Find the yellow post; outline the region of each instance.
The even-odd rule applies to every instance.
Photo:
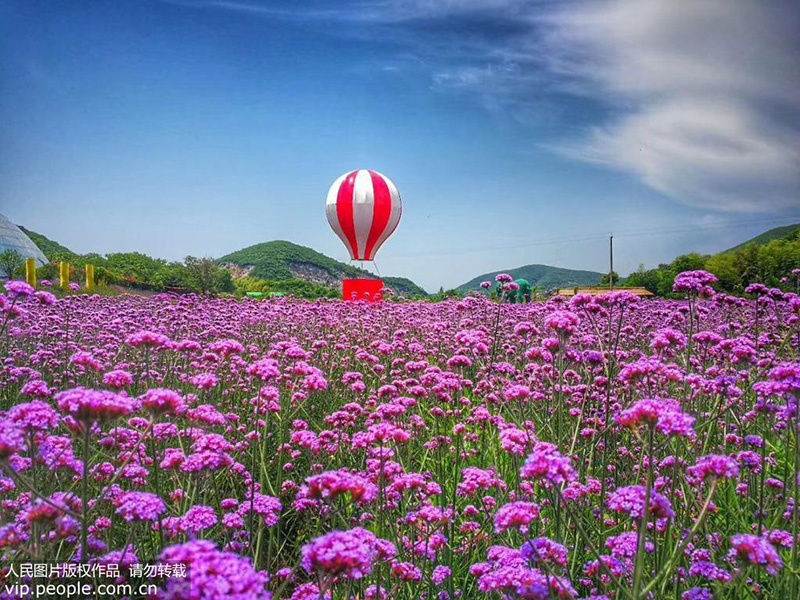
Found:
[[[69,263],[65,262],[60,262],[60,285],[63,290],[69,290],[69,274],[70,268]]]
[[[25,268],[26,280],[29,285],[36,287],[37,283],[36,276],[36,264],[34,258],[26,258]]]
[[[90,291],[94,289],[94,266],[88,263],[85,267],[85,286],[87,291]]]

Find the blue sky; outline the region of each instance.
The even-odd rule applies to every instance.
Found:
[[[643,263],[652,267],[690,249],[713,253],[776,225],[800,221],[800,71],[797,67],[800,19],[791,2],[719,0],[683,4],[667,0],[551,1],[495,0],[262,1],[252,0],[134,0],[69,2],[0,0],[0,213],[81,252],[139,251],[174,260],[189,254],[217,256],[260,241],[286,238],[346,261],[347,252],[327,225],[323,207],[328,187],[343,172],[357,168],[377,169],[395,180],[405,203],[403,221],[377,257],[381,274],[407,276],[429,289],[455,286],[483,272],[533,263],[601,270],[607,269],[606,235],[615,232],[615,265],[625,274]]]

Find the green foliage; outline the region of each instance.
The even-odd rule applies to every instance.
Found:
[[[203,292],[222,292],[231,293],[235,291],[235,287],[230,274],[227,270],[221,268],[213,258],[198,258],[191,256],[187,256],[184,262],[188,275],[188,279],[191,284],[191,288]]]
[[[41,267],[37,268],[36,273],[37,278],[39,281],[44,280],[48,280],[54,283],[58,281],[59,274],[58,263],[49,263]]]
[[[609,280],[611,279],[613,284],[616,285],[620,282],[620,277],[616,271],[612,271],[610,275],[607,273],[603,275],[598,285],[605,286],[609,286]]]
[[[390,288],[403,296],[411,298],[422,298],[428,296],[427,292],[412,281],[410,279],[398,277],[384,277],[383,280],[385,286]]]
[[[277,240],[253,245],[219,258],[222,263],[231,262],[241,266],[252,266],[251,275],[256,278],[276,280],[287,280],[294,277],[291,268],[293,264],[307,264],[322,270],[332,277],[340,277],[342,273],[353,278],[359,276],[358,269],[341,263],[310,248],[297,245],[287,241]]]
[[[108,267],[108,260],[104,256],[97,253],[90,253],[82,255],[77,255],[71,262],[82,267],[87,264],[91,264],[95,266],[95,268],[102,267]]]
[[[273,291],[266,280],[259,279],[251,277],[246,277],[242,278],[234,279],[235,293],[238,295],[243,295],[249,292],[255,292],[268,293]]]
[[[9,278],[15,277],[18,272],[23,269],[25,262],[24,257],[17,251],[9,248],[0,253],[0,273]]]
[[[105,266],[122,277],[131,278],[135,279],[139,281],[149,282],[153,281],[156,275],[161,269],[167,265],[167,261],[153,258],[138,252],[129,252],[127,253],[113,253],[106,256],[107,262]]]
[[[314,299],[323,297],[336,298],[341,297],[341,293],[338,289],[326,286],[310,281],[299,279],[289,279],[291,280],[275,281],[269,282],[272,291],[277,291],[303,298]]]
[[[444,290],[441,286],[437,293],[430,296],[429,299],[430,301],[435,302],[441,301],[448,298],[452,298],[459,299],[465,295],[457,289]]]
[[[68,248],[44,236],[40,233],[26,229],[22,225],[18,225],[21,231],[30,238],[33,243],[37,245],[47,258],[51,262],[65,261],[70,262],[74,261],[78,255]]]
[[[296,279],[299,272],[306,272],[317,281],[324,281],[323,286],[336,287],[343,277],[352,278],[374,278],[375,276],[367,271],[335,260],[310,248],[298,245],[287,241],[278,240],[253,245],[219,258],[220,264],[232,263],[242,267],[252,267],[249,276],[262,280],[285,281]],[[423,297],[427,295],[425,291],[408,279],[388,277],[384,279],[385,285],[401,295],[412,297]]]
[[[323,297],[338,298],[342,295],[339,289],[300,279],[278,280],[265,280],[252,277],[246,277],[233,280],[236,294],[240,296],[244,295],[248,292],[256,292],[267,293],[280,292],[285,294],[307,299],[314,299]]]
[[[268,291],[281,291],[306,298],[327,297],[339,297],[339,282],[343,277],[358,278],[375,278],[367,271],[335,260],[311,249],[285,241],[275,241],[258,244],[228,255],[215,262],[212,258],[187,257],[184,263],[154,258],[138,252],[114,253],[104,256],[95,253],[80,255],[40,234],[20,227],[45,254],[52,263],[67,261],[74,267],[82,267],[87,264],[95,265],[97,280],[105,283],[156,290],[178,288],[195,291],[227,292],[262,291],[258,289],[245,289],[255,281],[267,281],[276,287]],[[386,286],[405,297],[425,297],[428,293],[407,278],[386,277],[384,281]],[[229,263],[244,266],[253,266],[251,277],[241,284],[234,280],[228,270],[220,267],[220,263]],[[40,269],[39,277],[58,281],[58,268],[54,265]],[[316,282],[297,278],[297,270],[307,272]]]
[[[165,288],[178,288],[193,289],[193,283],[191,275],[185,264],[178,262],[170,262],[159,269],[154,276],[152,282],[156,286]]]
[[[23,226],[19,226],[20,230],[28,236],[45,255],[49,261],[54,262],[65,261],[70,262],[74,262],[79,255],[62,245],[56,242],[51,240],[45,236],[27,229]]]
[[[785,277],[792,281],[791,271],[800,265],[800,229],[795,229],[785,238],[772,240],[765,244],[750,243],[737,249],[710,256],[693,253],[677,257],[672,263],[659,265],[656,269],[647,270],[642,266],[624,281],[625,285],[643,287],[656,294],[663,296],[671,296],[674,277],[681,271],[704,269],[716,275],[719,280],[717,289],[725,292],[741,294],[750,283],[760,282],[772,287],[781,287],[781,279]]]
[[[46,255],[51,263],[37,269],[37,277],[58,284],[59,278],[58,262],[63,261],[70,263],[70,280],[83,284],[85,264],[95,265],[95,280],[99,287],[114,285],[137,289],[160,291],[169,289],[202,292],[231,293],[235,291],[234,283],[229,272],[221,267],[211,258],[187,257],[185,262],[170,262],[138,252],[112,253],[105,256],[95,253],[79,255],[40,234],[20,227],[33,240]]]
[[[693,270],[705,269],[705,263],[709,256],[694,252],[684,255],[678,256],[672,263],[677,273]]]
[[[750,244],[765,245],[772,241],[788,238],[793,235],[800,233],[800,223],[774,228],[740,244],[724,252],[732,252],[750,245]]]
[[[657,269],[646,270],[645,265],[641,264],[638,269],[624,280],[625,286],[643,287],[657,295],[663,284],[665,274],[663,268],[666,265],[662,265]]]

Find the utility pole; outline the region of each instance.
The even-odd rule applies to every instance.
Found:
[[[614,286],[613,277],[614,273],[613,260],[613,233],[611,233],[609,241],[609,254],[610,262],[609,281],[609,285],[610,291]]]

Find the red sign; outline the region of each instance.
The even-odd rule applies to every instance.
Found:
[[[346,301],[354,301],[363,300],[369,302],[380,302],[383,297],[382,288],[383,290],[383,281],[379,279],[343,279],[342,298]]]

